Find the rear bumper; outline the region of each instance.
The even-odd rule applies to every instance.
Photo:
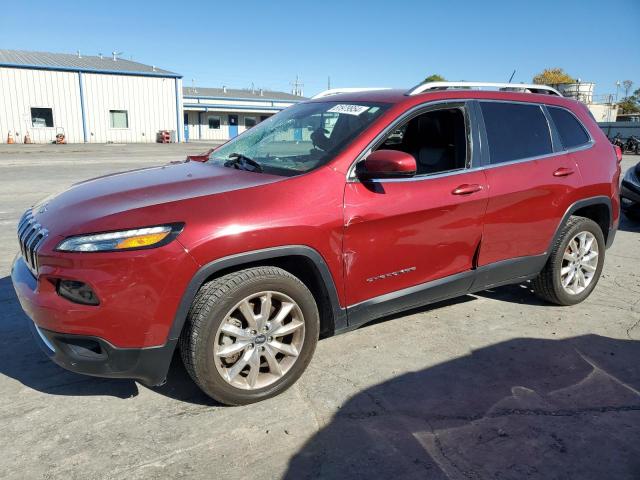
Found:
[[[64,311],[56,302],[66,302],[69,311],[77,307],[61,298],[51,302],[51,296],[41,294],[38,280],[31,274],[22,258],[18,256],[15,260],[11,272],[12,282],[21,306],[30,319],[28,322],[34,338],[51,360],[65,369],[78,373],[102,377],[135,379],[147,385],[157,385],[164,382],[178,340],[167,340],[164,345],[138,348],[123,348],[117,347],[99,336],[58,332],[36,325],[45,319],[50,319],[54,313],[59,314]]]

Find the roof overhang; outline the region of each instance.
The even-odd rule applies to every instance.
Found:
[[[182,75],[168,72],[153,72],[131,71],[125,71],[102,69],[94,69],[79,67],[69,67],[59,66],[43,65],[0,63],[0,67],[6,68],[24,69],[69,72],[76,72],[100,74],[113,75],[136,76],[168,78],[182,78]]]
[[[243,105],[221,104],[195,104],[183,103],[183,110],[198,111],[234,112],[242,111],[243,112],[266,113],[272,113],[284,110],[287,106],[253,106]]]

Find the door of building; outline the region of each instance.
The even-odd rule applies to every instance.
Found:
[[[229,128],[229,138],[233,138],[238,135],[238,115],[230,115],[228,116]]]

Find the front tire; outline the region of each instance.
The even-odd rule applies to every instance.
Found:
[[[548,260],[540,274],[532,282],[533,291],[541,298],[551,303],[565,306],[580,303],[590,295],[598,281],[602,271],[605,253],[605,241],[603,233],[599,225],[592,220],[584,217],[571,216],[565,225],[553,246]]]
[[[300,280],[283,269],[268,266],[251,268],[228,274],[204,284],[196,295],[188,315],[187,322],[180,338],[180,349],[183,362],[191,377],[206,394],[223,404],[238,405],[253,403],[279,394],[295,383],[310,362],[317,343],[319,331],[319,314],[313,295]]]

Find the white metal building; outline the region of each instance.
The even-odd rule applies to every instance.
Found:
[[[183,141],[182,92],[182,77],[175,73],[120,58],[6,50],[0,50],[0,142],[5,142],[10,131],[18,144],[22,143],[25,135],[29,134],[34,143],[46,143],[54,141],[57,133],[64,133],[68,143],[94,142],[98,143],[155,142],[159,131],[166,130],[173,131],[175,140]]]
[[[184,87],[183,93],[184,123],[185,127],[184,136],[186,140],[228,140],[265,119],[289,106],[304,100],[304,97],[282,92],[262,90],[263,89],[246,90],[217,88]]]

